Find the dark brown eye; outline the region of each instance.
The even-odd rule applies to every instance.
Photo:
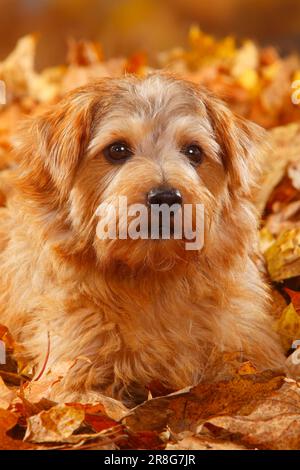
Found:
[[[106,148],[105,148],[103,152],[106,159],[111,162],[116,163],[120,163],[124,162],[130,158],[133,154],[132,150],[130,148],[125,142],[115,142]]]
[[[193,165],[197,165],[201,163],[203,159],[203,150],[198,145],[194,144],[190,145],[188,145],[182,148],[181,152],[188,157]]]

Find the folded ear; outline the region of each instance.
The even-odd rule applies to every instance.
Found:
[[[88,142],[92,124],[92,100],[86,93],[74,92],[65,97],[60,103],[51,107],[40,115],[27,121],[20,132],[16,147],[18,152],[22,170],[22,177],[35,186],[47,191],[56,190],[61,197],[65,197],[70,190],[75,173]]]
[[[231,112],[223,102],[214,97],[206,95],[204,99],[207,111],[212,124],[213,130],[222,152],[222,158],[224,166],[228,173],[228,185],[232,194],[242,194],[249,197],[256,185],[260,172],[260,160],[267,142],[267,133],[259,126]]]

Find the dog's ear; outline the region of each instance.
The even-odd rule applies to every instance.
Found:
[[[206,107],[213,129],[216,138],[220,147],[222,160],[225,168],[228,174],[228,185],[232,194],[236,194],[250,196],[256,185],[260,173],[262,156],[267,144],[267,134],[261,127],[231,112],[223,102],[214,97],[208,95],[204,98]]]
[[[23,180],[26,179],[38,188],[48,191],[56,192],[61,197],[66,196],[69,191],[77,168],[80,162],[88,141],[92,126],[93,106],[91,99],[87,93],[79,92],[68,94],[60,103],[51,107],[39,115],[28,120],[23,126],[16,143],[17,150],[22,169]]]

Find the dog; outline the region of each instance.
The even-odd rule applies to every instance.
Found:
[[[259,370],[283,368],[285,358],[278,339],[272,328],[268,307],[268,290],[255,263],[258,221],[252,198],[259,171],[259,150],[265,137],[262,129],[231,112],[223,102],[195,84],[164,73],[154,73],[142,78],[127,76],[116,79],[103,79],[72,91],[59,102],[26,123],[16,139],[16,150],[19,163],[13,177],[14,190],[1,214],[0,235],[1,256],[0,321],[8,326],[21,347],[23,356],[40,372],[43,367],[48,370],[61,360],[75,362],[52,393],[54,400],[87,401],[99,393],[130,403],[146,398],[148,385],[157,380],[167,390],[176,390],[215,377],[211,359],[216,353],[238,353],[243,360],[250,360]],[[97,208],[104,202],[115,208],[120,197],[126,197],[129,205],[142,204],[149,208],[153,203],[179,206],[202,204],[205,212],[203,246],[196,250],[187,250],[183,239],[101,238],[97,236]],[[45,365],[48,346],[50,351]]]

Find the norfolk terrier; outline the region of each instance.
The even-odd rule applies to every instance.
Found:
[[[23,353],[39,373],[44,366],[48,370],[60,361],[74,361],[74,365],[53,390],[53,399],[86,401],[100,393],[127,401],[145,398],[150,382],[159,381],[167,390],[175,390],[212,378],[214,373],[209,361],[215,353],[236,352],[260,369],[281,368],[285,358],[268,314],[268,293],[255,262],[257,215],[251,200],[259,169],[258,153],[265,134],[259,127],[235,115],[219,100],[195,84],[164,74],[155,73],[143,78],[128,76],[118,79],[104,79],[70,92],[60,102],[26,123],[16,142],[19,164],[14,177],[14,190],[1,214],[0,235],[1,256],[0,321],[8,326],[22,347]],[[162,237],[160,224],[157,237],[101,237],[96,234],[100,218],[98,209],[101,203],[116,209],[120,199],[125,197],[129,207],[137,203],[149,209],[154,205],[179,206],[184,214],[186,205],[204,207],[203,232],[204,242],[196,249],[188,249],[185,237],[175,237],[171,226],[170,237]],[[117,226],[124,228],[124,220],[111,209],[106,215],[106,222],[113,216]],[[195,214],[192,210],[192,226],[195,230]],[[48,346],[51,350],[45,366],[45,358]]]

